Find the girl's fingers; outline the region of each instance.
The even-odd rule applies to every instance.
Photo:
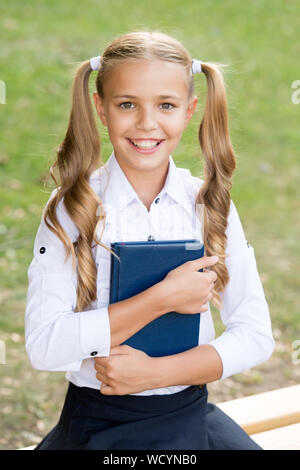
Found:
[[[190,267],[191,265],[193,268],[193,269],[197,270],[206,268],[207,266],[211,266],[217,263],[218,261],[218,256],[211,256],[207,257],[202,257],[188,262]]]
[[[208,309],[208,303],[204,303],[204,305],[203,303],[200,309],[200,312],[203,313],[207,311]]]
[[[110,380],[109,379],[106,375],[101,373],[102,372],[97,372],[96,375],[96,377],[98,380],[107,384],[109,384]]]
[[[217,279],[217,274],[209,268],[203,268],[203,272],[211,274],[210,275],[211,283],[214,283]]]
[[[95,370],[97,371],[96,375],[97,379],[101,381],[102,382],[109,383],[110,381],[109,377],[107,375],[107,371],[106,367],[96,362],[95,361],[94,366]]]
[[[213,297],[213,295],[211,291],[206,300],[211,300]]]
[[[205,308],[205,311],[208,310],[208,302],[212,299],[213,295],[211,292],[210,292],[206,298],[205,298],[203,303],[201,307],[202,308],[200,309]]]
[[[97,372],[96,375],[97,380],[101,381],[102,383],[109,384],[110,380],[107,375],[106,372],[106,367],[94,361],[94,367]]]
[[[105,372],[105,368],[104,366],[99,364],[95,361],[94,362],[94,369],[97,371],[101,372]]]

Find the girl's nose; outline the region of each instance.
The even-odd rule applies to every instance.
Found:
[[[138,116],[137,123],[137,128],[140,129],[147,131],[158,128],[157,120],[155,111],[153,110],[147,109],[149,110],[141,110]]]

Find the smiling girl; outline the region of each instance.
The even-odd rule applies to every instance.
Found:
[[[69,385],[59,422],[35,449],[180,449],[260,449],[240,427],[213,404],[207,402],[207,383],[224,379],[268,360],[274,348],[269,312],[257,269],[253,248],[248,244],[234,203],[230,198],[231,180],[236,164],[229,134],[225,87],[220,67],[213,63],[194,60],[177,40],[156,31],[128,33],[115,39],[102,54],[82,63],[76,71],[73,87],[73,101],[66,136],[57,151],[57,159],[50,171],[57,186],[45,207],[34,245],[34,257],[28,271],[29,284],[25,317],[26,349],[33,367],[40,370],[65,371]],[[197,208],[200,203],[204,209],[204,218],[200,223],[207,256],[184,264],[169,272],[165,279],[137,295],[109,305],[110,267],[110,243],[117,241],[194,239],[200,237]],[[153,357],[122,343],[153,320],[171,311],[184,315],[202,313],[198,346],[176,355]],[[204,159],[204,180],[191,175],[190,170],[176,167],[172,155],[196,109],[197,98],[194,94],[194,77],[195,73],[203,73],[207,82],[207,101],[199,132],[199,140]],[[108,132],[113,150],[106,164],[101,163],[100,140],[89,92],[89,78],[93,70],[97,71],[96,90],[93,94],[95,110]],[[218,308],[226,330],[216,339],[210,308],[209,300]],[[58,187],[53,171],[59,169],[60,183]]]

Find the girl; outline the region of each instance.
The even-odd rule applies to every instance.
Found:
[[[57,187],[52,193],[45,207],[34,245],[34,258],[28,269],[29,284],[25,317],[26,349],[33,367],[40,370],[65,371],[69,385],[59,422],[35,449],[50,449],[261,449],[240,427],[213,404],[207,403],[207,383],[239,373],[267,360],[274,348],[269,312],[258,273],[253,248],[247,243],[236,208],[230,198],[231,180],[236,164],[229,134],[225,87],[220,68],[215,64],[192,60],[185,48],[175,39],[157,31],[129,33],[115,39],[102,54],[81,64],[75,74],[72,107],[66,136],[57,151],[57,159],[50,171]],[[163,281],[128,299],[109,305],[110,259],[110,242],[117,241],[199,239],[201,229],[206,252],[204,258],[183,264],[170,272]],[[122,343],[154,319],[170,311],[186,314],[202,313],[198,346],[179,354],[161,357],[153,357]],[[199,140],[205,161],[205,180],[192,176],[189,170],[177,168],[171,156],[196,109],[197,98],[194,94],[194,73],[204,73],[207,83],[207,101],[199,132]],[[113,151],[105,166],[100,162],[100,142],[89,94],[89,78],[93,70],[97,70],[94,105],[103,125],[107,127]],[[226,331],[215,339],[209,300],[219,309]],[[60,187],[52,173],[55,166],[59,169]],[[199,206],[203,217],[199,226]]]

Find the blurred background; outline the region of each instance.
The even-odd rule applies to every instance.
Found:
[[[258,0],[242,3],[238,0],[220,2],[213,0],[155,0],[141,2],[136,0],[88,0],[84,2],[49,0],[0,0],[0,270],[0,370],[1,390],[0,449],[14,449],[35,444],[57,423],[67,387],[65,372],[34,371],[26,355],[24,337],[24,317],[27,287],[27,270],[33,256],[33,244],[44,205],[54,187],[51,178],[45,183],[49,168],[55,157],[55,148],[63,140],[68,121],[71,101],[72,72],[77,63],[101,54],[109,42],[118,35],[134,30],[159,30],[178,38],[194,58],[229,64],[225,74],[228,97],[229,122],[233,146],[238,158],[231,195],[239,213],[248,242],[254,247],[259,272],[270,310],[276,349],[270,360],[255,368],[222,381],[209,384],[209,400],[214,403],[299,383],[300,341],[299,319],[300,187],[299,183],[300,97],[300,39],[300,5],[298,1]],[[172,155],[178,167],[188,167],[195,176],[202,176],[202,157],[197,136],[206,98],[205,75],[195,75],[198,108],[179,145]],[[109,157],[112,149],[106,130],[98,120],[104,162]],[[212,307],[217,335],[224,330],[218,311]],[[90,93],[95,90],[95,74],[91,74]]]

